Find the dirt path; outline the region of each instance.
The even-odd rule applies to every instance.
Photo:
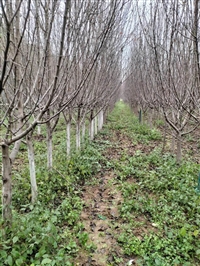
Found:
[[[122,201],[122,196],[117,187],[118,185],[114,170],[110,169],[109,171],[103,171],[96,178],[95,184],[85,186],[83,195],[84,207],[81,216],[85,229],[89,236],[89,240],[93,243],[96,248],[93,253],[87,254],[81,252],[75,262],[75,265],[90,266],[122,265],[126,265],[129,260],[128,258],[121,258],[124,256],[121,249],[118,244],[116,239],[120,231],[120,224],[118,208]],[[112,142],[115,145],[105,150],[105,155],[108,160],[112,159],[116,159],[121,156],[121,154],[127,146],[131,146],[131,141],[118,133],[114,132],[112,136]]]
[[[115,187],[109,185],[109,183],[113,178],[113,173],[106,173],[98,179],[99,184],[95,186],[87,188],[87,191],[84,195],[83,199],[85,203],[85,207],[82,213],[82,218],[85,228],[89,235],[89,239],[93,242],[96,247],[95,251],[87,260],[87,264],[82,263],[82,265],[96,265],[100,266],[107,265],[108,263],[113,261],[113,252],[119,249],[119,248],[113,235],[113,223],[115,223],[119,215],[118,212],[118,206],[121,202],[121,196]]]

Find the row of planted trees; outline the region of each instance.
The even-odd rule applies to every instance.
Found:
[[[126,88],[124,96],[133,108],[137,108],[147,112],[151,117],[153,113],[158,113],[163,117],[170,132],[177,144],[177,161],[181,162],[181,145],[183,137],[199,127],[200,119],[200,68],[199,53],[200,45],[199,20],[200,0],[185,1],[173,0],[154,1],[142,3],[138,0],[132,5],[132,12],[134,16],[133,24],[133,31],[131,47],[131,57],[129,63],[129,70],[128,77],[126,81]]]
[[[36,202],[37,194],[37,185],[35,171],[33,140],[33,133],[36,128],[40,133],[40,126],[45,123],[47,138],[48,169],[53,167],[53,152],[52,137],[58,123],[60,116],[64,117],[66,124],[66,153],[70,155],[71,124],[72,118],[76,125],[76,148],[80,149],[81,139],[85,134],[85,120],[89,119],[89,129],[90,139],[94,138],[95,131],[102,128],[106,110],[115,102],[121,82],[121,56],[123,44],[123,21],[124,12],[128,7],[127,1],[123,0],[104,1],[54,0],[0,0],[0,94],[1,116],[0,122],[1,130],[2,164],[2,189],[3,219],[9,222],[12,220],[11,206],[12,196],[12,188],[11,175],[12,167],[22,142],[27,144],[30,169],[32,202]]]

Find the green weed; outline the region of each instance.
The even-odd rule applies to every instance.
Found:
[[[125,151],[119,160],[115,159],[109,163],[112,164],[115,171],[121,192],[123,196],[123,201],[120,206],[121,230],[120,236],[116,236],[125,253],[129,256],[137,257],[137,265],[153,266],[156,265],[164,266],[179,265],[200,265],[200,233],[199,229],[200,223],[200,197],[196,193],[194,188],[197,184],[197,178],[199,170],[199,166],[188,157],[183,161],[181,165],[177,165],[174,156],[168,153],[162,154],[158,144],[161,139],[161,133],[156,129],[150,129],[146,124],[140,124],[127,107],[122,108],[122,102],[118,107],[118,111],[114,111],[117,119],[112,121],[112,128],[119,129],[131,139],[140,143],[148,145],[153,141],[157,141],[157,147],[147,153],[141,150],[135,151],[134,156],[130,156]],[[123,117],[118,114],[123,112],[125,113]],[[191,141],[190,137],[187,141]]]

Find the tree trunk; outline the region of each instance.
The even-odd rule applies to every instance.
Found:
[[[52,135],[51,128],[49,124],[51,122],[49,122],[45,125],[47,125],[47,166],[49,170],[51,170],[53,166],[53,150]]]
[[[101,110],[98,115],[98,130],[101,130],[103,126],[103,117],[104,113],[103,115],[103,110]]]
[[[142,122],[142,109],[140,108],[138,112],[139,120],[140,125]]]
[[[94,138],[94,124],[93,111],[91,111],[89,124],[89,128],[90,140],[93,140]]]
[[[70,109],[68,113],[63,112],[63,114],[66,124],[66,150],[67,156],[70,156],[71,148],[71,118],[72,120],[71,116]]]
[[[106,122],[106,121],[108,114],[108,108],[106,108],[103,113],[103,124],[107,123]]]
[[[2,215],[3,219],[6,223],[6,225],[10,225],[12,221],[12,211],[11,207],[12,195],[12,187],[11,172],[12,166],[9,154],[9,146],[5,144],[2,144],[2,207],[3,205],[2,211]]]
[[[94,119],[92,119],[94,118],[90,119],[90,140],[93,140],[94,138]]]
[[[151,129],[153,128],[153,122],[154,110],[152,109],[148,109],[148,124]]]
[[[177,148],[176,159],[178,164],[182,163],[181,162],[182,156],[181,141],[182,140],[181,137],[180,131],[179,134],[178,132],[176,138],[177,144]]]
[[[70,118],[67,122],[66,129],[66,142],[67,152],[67,156],[71,155],[70,154],[71,144],[70,146],[71,142],[71,122]]]
[[[172,133],[171,140],[171,151],[174,155],[175,151],[175,137]]]
[[[81,129],[80,124],[80,119],[77,120],[76,129],[76,150],[79,150],[80,148],[80,127]]]
[[[164,129],[163,141],[162,150],[162,154],[166,153],[165,152],[166,144],[167,130],[167,124],[165,120]]]
[[[94,119],[94,123],[95,131],[94,130],[95,136],[98,132],[98,119],[97,114]]]
[[[29,168],[30,174],[31,190],[31,194],[32,198],[31,198],[33,205],[36,202],[37,198],[37,189],[36,174],[35,167],[34,150],[32,141],[32,137],[31,135],[27,135],[27,139],[26,137],[27,143],[28,152]]]
[[[102,130],[101,129],[101,110],[98,114],[98,131]]]
[[[101,130],[103,128],[104,120],[104,110],[102,110],[101,113]]]
[[[85,125],[85,121],[83,121],[82,126],[82,143],[84,143],[85,137],[85,133],[86,129]]]
[[[19,151],[21,143],[21,139],[19,140],[14,143],[14,148],[13,146],[12,152],[11,152],[9,157],[10,157],[12,164],[13,164],[16,157]]]
[[[40,136],[41,136],[41,125],[39,123],[37,126],[37,135]]]

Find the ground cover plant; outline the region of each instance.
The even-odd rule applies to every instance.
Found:
[[[126,254],[130,255],[134,254],[141,257],[141,265],[199,265],[199,249],[200,245],[199,234],[199,225],[200,219],[199,204],[200,200],[194,189],[196,182],[196,176],[195,174],[198,170],[197,166],[191,162],[185,163],[177,168],[173,158],[170,156],[161,157],[160,153],[155,150],[148,155],[142,154],[136,155],[134,159],[128,161],[133,167],[129,174],[129,182],[123,182],[121,186],[123,193],[124,201],[121,207],[121,215],[124,221],[124,230],[118,239],[123,246]],[[137,168],[142,168],[143,171],[137,172]],[[138,225],[138,220],[142,223]]]
[[[120,207],[120,212],[122,220],[122,228],[118,241],[123,248],[125,254],[136,257],[138,265],[199,265],[200,261],[200,241],[199,236],[200,210],[199,206],[200,200],[199,196],[194,189],[197,184],[197,179],[199,168],[192,158],[185,158],[181,165],[177,165],[174,156],[169,153],[162,154],[158,141],[156,145],[149,142],[162,139],[159,133],[156,129],[150,129],[134,120],[129,114],[129,124],[126,120],[126,131],[124,128],[124,133],[130,136],[131,140],[135,145],[134,155],[130,155],[130,151],[121,154],[121,157],[114,161],[114,165],[117,177],[122,182],[119,186],[123,196],[123,201]],[[145,146],[140,147],[141,143],[145,143]],[[120,117],[118,117],[118,123],[120,123]]]
[[[65,143],[63,141],[65,130],[61,122],[53,138],[54,146],[54,152],[53,156],[54,162],[54,166],[51,171],[47,171],[46,164],[46,153],[45,130],[44,128],[39,142],[37,135],[35,137],[37,140],[34,145],[36,158],[38,191],[38,202],[34,205],[31,204],[31,196],[29,174],[26,145],[21,145],[20,150],[20,154],[14,166],[13,177],[13,222],[11,227],[5,229],[1,219],[0,244],[0,265],[73,265],[74,256],[78,253],[79,248],[90,249],[90,247],[87,243],[87,235],[80,220],[80,215],[83,203],[81,199],[81,186],[85,181],[98,172],[100,167],[101,155],[97,147],[87,141],[81,151],[72,153],[67,159]],[[71,146],[74,147],[74,141]]]
[[[199,229],[200,221],[200,197],[196,190],[199,167],[191,155],[187,153],[181,164],[177,165],[175,158],[169,151],[162,153],[162,132],[155,128],[150,128],[145,124],[140,124],[129,107],[120,101],[116,105],[113,111],[108,117],[103,129],[95,138],[93,142],[86,141],[83,149],[72,154],[70,158],[65,157],[65,145],[62,140],[65,133],[61,122],[54,136],[54,167],[50,172],[46,170],[45,140],[43,139],[35,144],[38,185],[39,189],[38,202],[34,207],[30,202],[30,191],[28,165],[26,169],[26,145],[21,146],[21,152],[14,168],[13,219],[12,227],[6,231],[1,229],[0,248],[0,265],[94,265],[98,266],[111,265],[158,265],[162,266],[195,265],[200,265],[200,233]]]

